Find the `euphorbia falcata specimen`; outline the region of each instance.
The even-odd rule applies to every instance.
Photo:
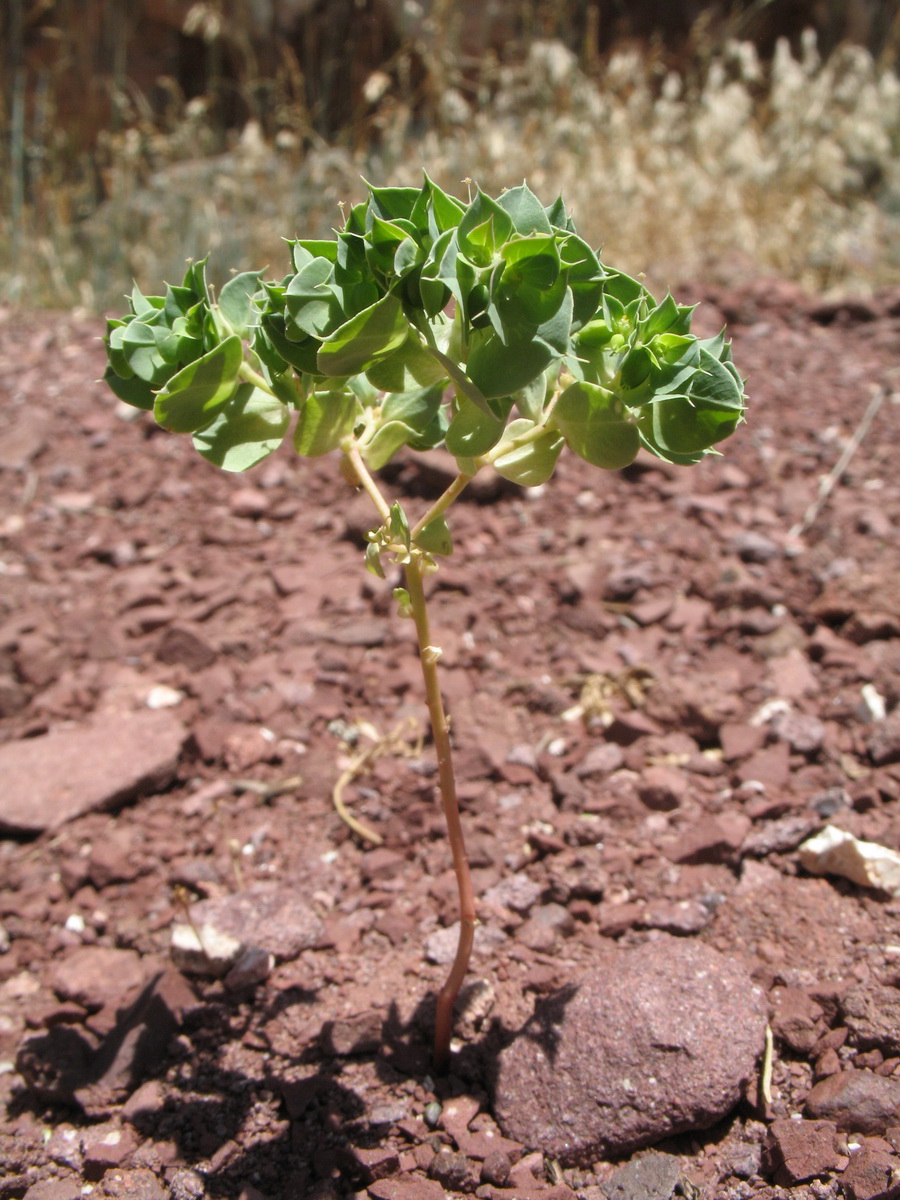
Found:
[[[561,198],[546,208],[525,185],[505,191],[495,200],[478,190],[466,205],[426,180],[421,188],[370,188],[367,201],[353,207],[336,239],[291,241],[293,272],[275,283],[252,271],[233,276],[215,300],[207,284],[204,260],[191,264],[181,287],[168,286],[164,296],[146,297],[134,287],[128,316],[108,323],[109,385],[122,400],[150,411],[167,430],[190,433],[200,454],[227,471],[245,471],[274,451],[288,433],[294,413],[293,443],[300,456],[343,455],[345,478],[368,493],[378,517],[366,554],[367,569],[384,578],[384,561],[403,567],[406,587],[394,589],[401,611],[415,621],[439,770],[440,786],[459,889],[461,926],[457,956],[436,1004],[435,1062],[442,1069],[449,1059],[453,1006],[468,967],[477,917],[454,786],[450,740],[436,672],[440,652],[430,635],[423,580],[453,548],[445,512],[479,470],[487,466],[520,485],[533,486],[547,481],[564,446],[599,468],[627,467],[642,448],[671,463],[693,464],[734,431],[744,412],[743,386],[723,336],[701,340],[690,333],[691,310],[668,296],[658,304],[639,281],[604,265],[577,233]],[[455,458],[459,474],[442,496],[415,520],[384,498],[373,475],[406,447],[425,451],[442,446]]]

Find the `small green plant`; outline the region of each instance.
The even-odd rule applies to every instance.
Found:
[[[603,264],[577,233],[561,199],[545,208],[525,184],[492,199],[477,188],[467,204],[445,193],[426,177],[422,188],[369,188],[368,200],[352,208],[335,239],[291,241],[293,272],[279,282],[264,281],[258,271],[236,274],[214,299],[205,279],[205,260],[190,265],[183,283],[154,298],[132,290],[129,314],[107,324],[108,383],[120,399],[149,411],[166,429],[189,434],[201,455],[227,471],[244,471],[279,447],[292,424],[294,448],[306,458],[340,452],[344,477],[370,497],[378,520],[368,536],[366,567],[381,578],[388,563],[402,568],[405,586],[394,589],[401,614],[414,620],[460,904],[460,937],[454,962],[437,1001],[434,1064],[443,1070],[449,1058],[454,1002],[467,972],[476,924],[476,910],[455,789],[450,735],[436,672],[440,653],[430,631],[424,580],[453,549],[446,512],[476,474],[488,466],[519,485],[534,486],[548,481],[564,446],[595,466],[611,470],[628,466],[642,448],[671,463],[694,464],[737,427],[744,409],[743,387],[723,335],[701,340],[690,333],[691,311],[668,295],[658,304],[640,282]],[[424,452],[442,445],[455,457],[459,473],[443,494],[415,518],[385,498],[375,474],[407,446]]]

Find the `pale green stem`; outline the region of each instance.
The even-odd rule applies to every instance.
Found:
[[[449,974],[438,996],[435,1022],[434,1063],[436,1071],[444,1071],[449,1061],[454,1005],[467,972],[473,946],[476,918],[474,893],[466,851],[457,797],[448,723],[443,706],[437,671],[437,663],[440,651],[432,645],[420,558],[416,554],[405,568],[406,585],[416,628],[425,689],[437,759],[440,790],[459,895],[460,931],[456,954]]]
[[[414,541],[428,525],[445,511],[455,500],[471,480],[473,476],[460,473],[456,478],[411,530],[411,537]]]
[[[348,437],[341,444],[341,448],[352,466],[361,486],[372,501],[383,523],[387,524],[390,520],[390,507],[378,488],[363,460],[354,437]]]

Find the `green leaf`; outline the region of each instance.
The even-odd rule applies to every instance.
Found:
[[[241,472],[255,465],[277,449],[281,445],[290,420],[290,410],[277,399],[266,392],[249,384],[241,384],[212,423],[193,435],[193,446],[209,461],[229,472]]]
[[[380,359],[403,344],[409,334],[410,327],[400,302],[395,296],[388,295],[350,319],[326,339],[319,350],[317,360],[319,371],[326,376],[351,375],[366,371]]]
[[[550,236],[530,236],[515,238],[502,247],[501,256],[506,264],[501,277],[501,283],[507,287],[523,285],[539,289],[551,287],[558,279],[560,272],[560,257],[554,238]]]
[[[574,226],[560,195],[551,205],[545,208],[545,212],[552,227],[558,229],[568,232],[575,233]]]
[[[226,339],[213,349],[172,376],[157,395],[154,407],[154,416],[158,423],[175,432],[194,432],[209,423],[233,393],[243,358],[243,346],[240,338],[235,335]]]
[[[244,272],[234,276],[223,287],[220,294],[218,307],[233,332],[242,338],[247,337],[256,324],[258,315],[255,303],[255,297],[260,294],[260,281],[262,272]]]
[[[500,205],[478,189],[476,196],[466,210],[458,225],[458,239],[460,250],[477,266],[489,266],[498,250],[510,237],[514,231],[513,219]]]
[[[369,542],[366,547],[365,558],[365,567],[372,574],[379,578],[383,579],[387,578],[381,560],[381,547],[375,542]]]
[[[416,331],[410,330],[408,337],[398,349],[378,362],[366,372],[368,380],[379,390],[394,393],[404,393],[448,379],[446,370],[422,345]]]
[[[391,505],[388,526],[391,539],[396,544],[401,544],[409,549],[411,544],[410,527],[404,511],[399,502],[395,502]]]
[[[558,458],[564,443],[564,438],[555,431],[549,430],[536,439],[512,450],[493,461],[494,468],[501,476],[525,487],[539,486],[552,476]]]
[[[420,433],[424,431],[432,421],[439,410],[442,402],[444,387],[440,384],[433,386],[419,389],[405,393],[388,395],[382,406],[381,415],[384,421],[401,421],[415,431]]]
[[[359,410],[359,401],[351,391],[315,392],[309,395],[301,408],[294,434],[294,446],[298,453],[307,457],[318,457],[335,450],[343,439],[352,434]]]
[[[276,313],[267,313],[263,320],[263,329],[273,348],[282,359],[296,370],[304,374],[314,375],[318,373],[317,360],[318,350],[321,344],[319,340],[309,337],[289,338],[284,316]]]
[[[371,213],[385,221],[392,221],[398,218],[410,219],[421,194],[421,189],[408,187],[374,187],[367,184],[371,199],[369,208]]]
[[[103,379],[119,399],[137,408],[148,411],[153,409],[155,395],[149,384],[137,377],[123,378],[117,374],[111,363],[106,369]]]
[[[516,232],[526,236],[535,233],[552,233],[552,225],[544,208],[525,183],[502,193],[498,201],[499,205],[510,215]]]
[[[629,465],[635,458],[641,441],[637,426],[630,420],[626,409],[613,393],[602,387],[586,382],[575,382],[561,394],[553,411],[552,420],[561,432],[570,448],[581,457],[592,464],[605,469],[618,469]]]
[[[286,325],[286,332],[321,339],[338,328],[344,322],[344,316],[332,286],[333,266],[324,257],[312,260],[292,278],[284,295],[284,303],[289,320]]]
[[[423,528],[416,539],[416,544],[422,549],[429,553],[444,556],[450,556],[453,552],[453,545],[451,533],[445,516],[441,514],[435,518]]]
[[[173,366],[165,362],[159,348],[156,328],[135,320],[123,328],[121,336],[111,337],[111,345],[118,346],[132,373],[154,388],[162,386],[173,374]]]
[[[566,290],[559,311],[536,330],[533,337],[511,337],[505,345],[494,331],[474,337],[467,365],[467,375],[488,400],[519,392],[533,382],[555,361],[562,357],[568,350],[572,305],[571,293]]]
[[[380,426],[373,436],[360,449],[364,461],[372,470],[380,470],[389,462],[400,448],[408,443],[409,439],[415,436],[413,430],[407,425],[398,421],[390,421]]]
[[[447,449],[454,457],[475,458],[487,452],[496,445],[503,433],[506,421],[492,414],[487,414],[483,412],[465,396],[457,395],[457,409],[449,424],[445,440]]]
[[[195,298],[209,302],[209,292],[206,272],[209,255],[197,261],[190,260],[183,282],[184,287],[193,291]]]

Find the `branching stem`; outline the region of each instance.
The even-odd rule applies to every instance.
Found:
[[[474,894],[466,851],[457,797],[448,724],[440,691],[437,667],[437,656],[431,642],[428,613],[419,558],[415,554],[405,568],[406,584],[416,628],[423,676],[438,765],[440,790],[458,888],[460,912],[460,933],[455,958],[448,976],[438,996],[435,1025],[434,1066],[437,1071],[443,1071],[449,1062],[454,1005],[467,971],[473,945],[476,919]]]
[[[449,508],[474,476],[460,473],[411,530],[411,537],[414,541],[429,524]]]
[[[372,501],[383,523],[387,524],[390,520],[390,507],[377,485],[364,462],[355,439],[351,437],[342,442],[341,448],[352,466],[360,485]]]

